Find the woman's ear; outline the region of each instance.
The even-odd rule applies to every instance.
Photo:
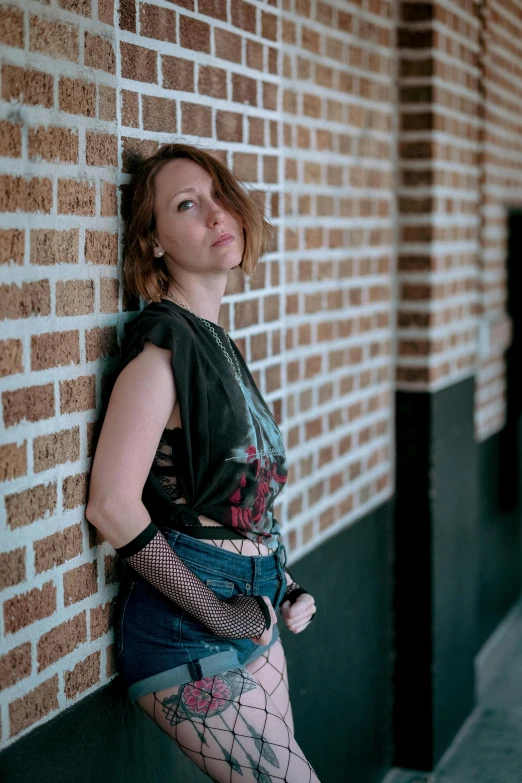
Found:
[[[155,257],[162,257],[164,254],[164,250],[159,242],[155,236],[152,237],[153,245],[153,252]]]

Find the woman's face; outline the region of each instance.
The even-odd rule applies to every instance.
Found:
[[[218,196],[210,174],[192,159],[180,158],[165,164],[158,173],[155,180],[154,211],[156,219],[154,254],[164,251],[164,259],[168,265],[172,263],[188,271],[203,272],[227,271],[239,265],[242,259],[244,248],[244,235],[241,220],[225,209],[222,199]],[[233,239],[229,244],[212,245],[223,232],[232,235]]]

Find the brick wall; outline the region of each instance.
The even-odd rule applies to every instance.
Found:
[[[338,7],[318,1],[298,0],[285,4],[282,13],[282,131],[284,222],[281,271],[284,276],[284,424],[292,466],[283,502],[285,526],[291,548],[305,551],[386,499],[391,493],[391,418],[393,371],[392,342],[393,312],[391,276],[393,240],[393,62],[394,28],[389,1],[374,0],[360,9],[348,3]]]
[[[401,3],[398,36],[399,58],[399,144],[398,347],[397,380],[399,389],[439,389],[470,375],[476,375],[475,432],[478,441],[501,429],[505,420],[505,351],[511,339],[511,324],[506,312],[507,209],[522,205],[522,149],[520,143],[521,120],[519,102],[522,59],[520,2],[463,1],[459,2]]]
[[[137,148],[146,154],[175,138],[209,147],[245,181],[278,229],[277,239],[251,279],[232,273],[219,318],[236,339],[283,430],[288,450],[291,475],[277,509],[292,560],[391,495],[392,290],[393,28],[389,3],[373,0],[366,9],[300,0],[275,5],[234,0],[122,3],[119,15],[108,0],[58,0],[45,4],[29,0],[1,8],[2,51],[0,132],[3,182],[0,245],[5,283],[0,289],[3,331],[1,354],[3,425],[0,454],[4,499],[2,506],[0,708],[2,745],[7,745],[114,676],[112,613],[119,575],[114,551],[84,519],[86,484],[104,387],[114,365],[123,323],[137,307],[121,293],[118,214],[119,186],[128,180],[126,156]]]

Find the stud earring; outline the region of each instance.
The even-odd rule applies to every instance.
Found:
[[[164,251],[162,251],[158,253],[156,257],[162,257],[164,255]]]

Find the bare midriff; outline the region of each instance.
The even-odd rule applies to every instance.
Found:
[[[244,539],[197,539],[204,543],[216,546],[222,549],[236,553],[250,556],[269,555],[274,553],[265,545],[256,543],[245,537]],[[224,525],[203,515],[197,515],[203,527],[225,527]],[[173,502],[180,503],[186,503],[186,498],[180,498]]]

